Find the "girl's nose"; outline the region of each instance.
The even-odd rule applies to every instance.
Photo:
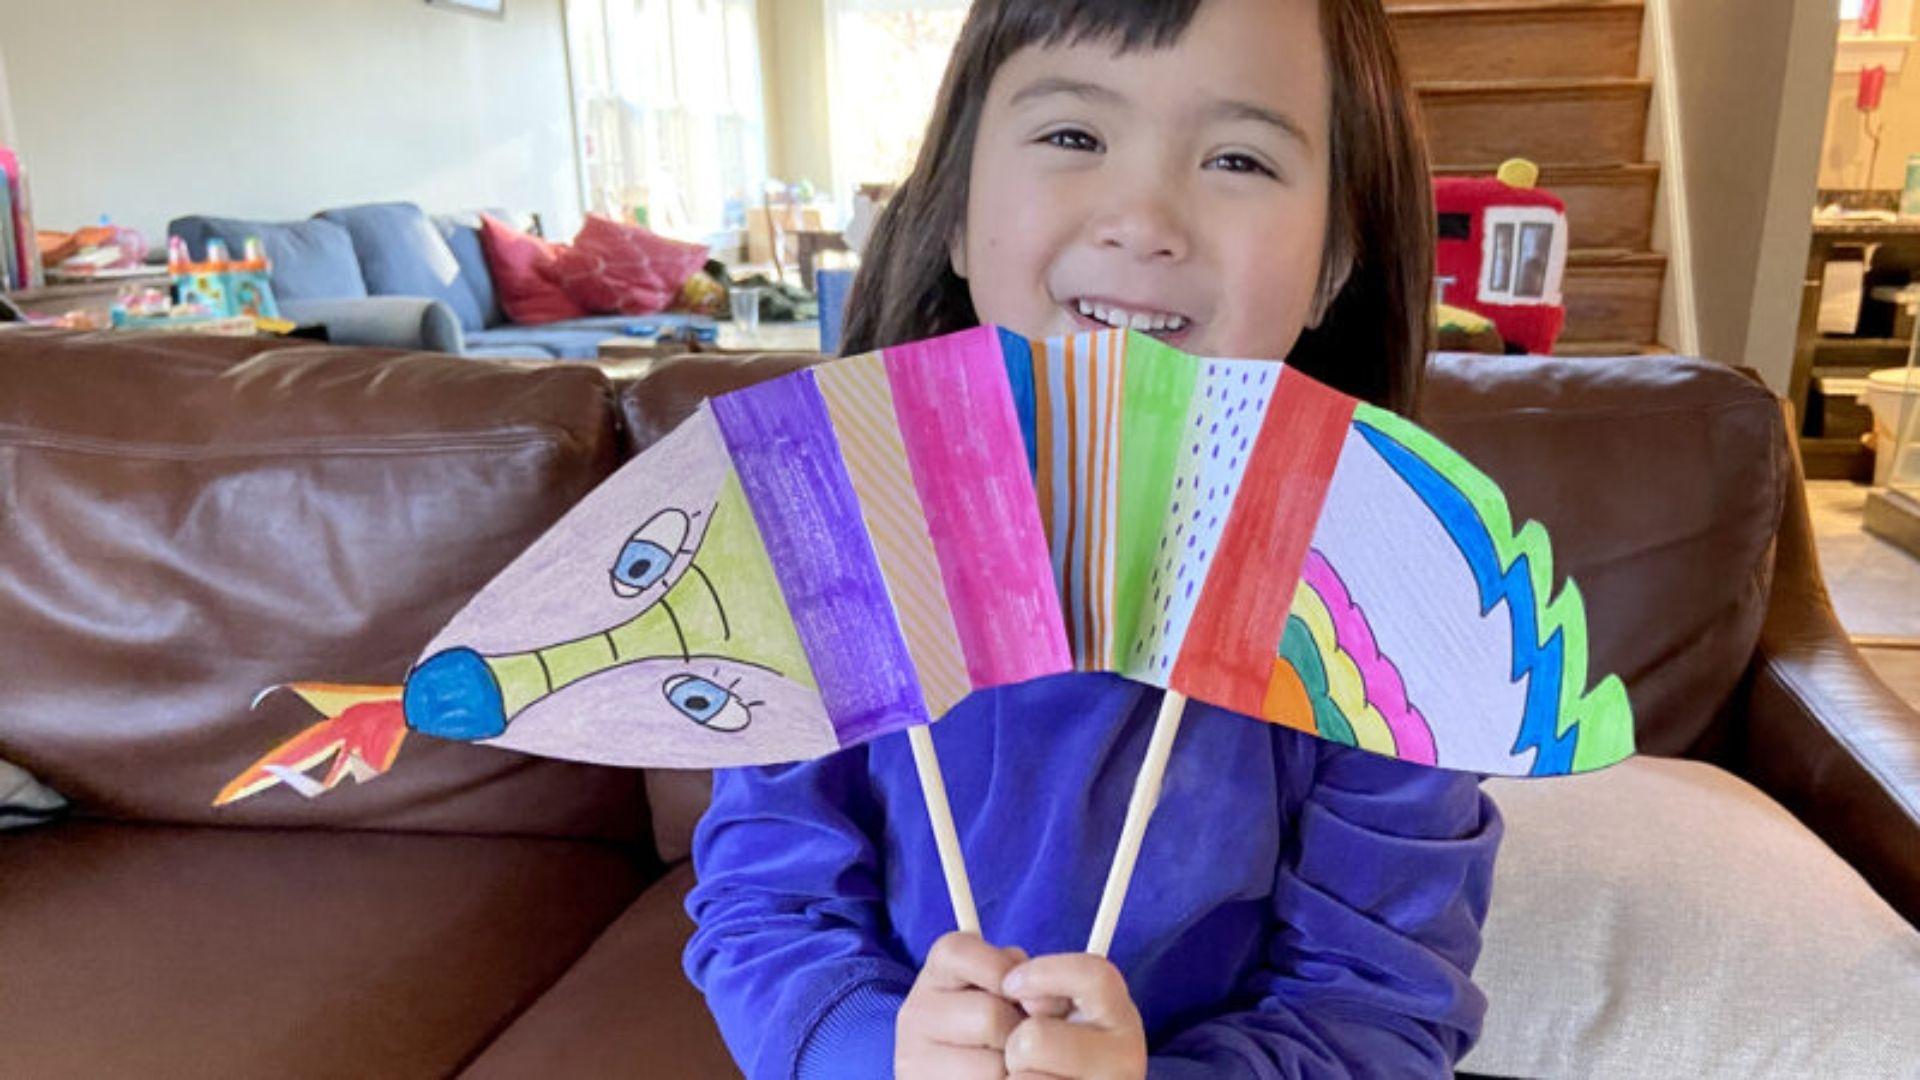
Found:
[[[1184,220],[1169,198],[1157,195],[1131,198],[1116,204],[1095,223],[1095,240],[1099,247],[1116,251],[1142,261],[1159,262],[1180,262],[1188,256],[1190,237]]]

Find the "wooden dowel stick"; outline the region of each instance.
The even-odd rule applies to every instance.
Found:
[[[1137,859],[1147,825],[1157,803],[1171,749],[1179,728],[1187,700],[1186,695],[1170,690],[1165,693],[1152,733],[1148,749],[1137,776],[1118,845],[1111,865],[1086,951],[1102,957],[1108,953]]]
[[[938,851],[958,930],[979,935],[980,926],[959,840],[947,796],[935,748],[927,725],[914,725],[907,730],[923,794],[935,836]]]

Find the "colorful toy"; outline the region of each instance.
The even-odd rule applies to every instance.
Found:
[[[176,300],[182,305],[199,305],[217,317],[248,316],[257,319],[278,319],[279,312],[271,289],[270,266],[258,237],[246,240],[243,259],[233,261],[224,242],[218,239],[208,240],[206,260],[194,263],[184,240],[176,236],[169,238],[169,271],[173,278]]]
[[[1537,186],[1538,168],[1517,158],[1502,165],[1496,177],[1436,177],[1434,184],[1438,224],[1438,302],[1485,316],[1495,324],[1509,352],[1550,355],[1566,319],[1562,292],[1568,247],[1568,230],[1564,201]]]
[[[1068,671],[1109,671],[1168,691],[1136,800],[1142,830],[1187,696],[1377,754],[1480,773],[1544,777],[1605,767],[1632,752],[1632,716],[1622,683],[1609,676],[1590,689],[1584,605],[1571,582],[1556,594],[1547,534],[1534,522],[1515,529],[1501,493],[1485,476],[1409,421],[1331,390],[1276,362],[1195,359],[1143,334],[1111,331],[1035,343],[989,327],[824,364],[719,397],[596,489],[475,597],[429,645],[401,687],[289,686],[326,717],[255,763],[218,794],[218,806],[283,784],[309,795],[391,768],[407,730],[559,758],[632,766],[713,767],[807,759],[903,730],[911,734],[959,911],[971,911],[926,727],[969,692]],[[304,774],[333,759],[323,781]]]

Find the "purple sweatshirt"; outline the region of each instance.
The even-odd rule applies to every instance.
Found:
[[[1473,776],[1403,764],[1193,702],[1188,706],[1110,954],[1144,1019],[1154,1077],[1444,1076],[1477,1037],[1485,1000],[1471,982],[1502,824]],[[686,903],[697,927],[683,959],[736,1059],[751,1077],[890,1077],[896,1013],[933,941],[955,926],[906,735],[896,734],[816,762],[716,773],[712,805],[696,831],[693,854],[699,882]],[[1037,955],[1083,950],[1161,692],[1109,674],[1070,674],[969,697],[932,728],[986,938]]]

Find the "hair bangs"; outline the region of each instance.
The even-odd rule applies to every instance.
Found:
[[[1191,22],[1202,0],[1040,0],[1018,5],[1007,5],[1004,21],[994,43],[998,60],[1035,43],[1043,47],[1110,42],[1119,53],[1167,48],[1175,44]]]

